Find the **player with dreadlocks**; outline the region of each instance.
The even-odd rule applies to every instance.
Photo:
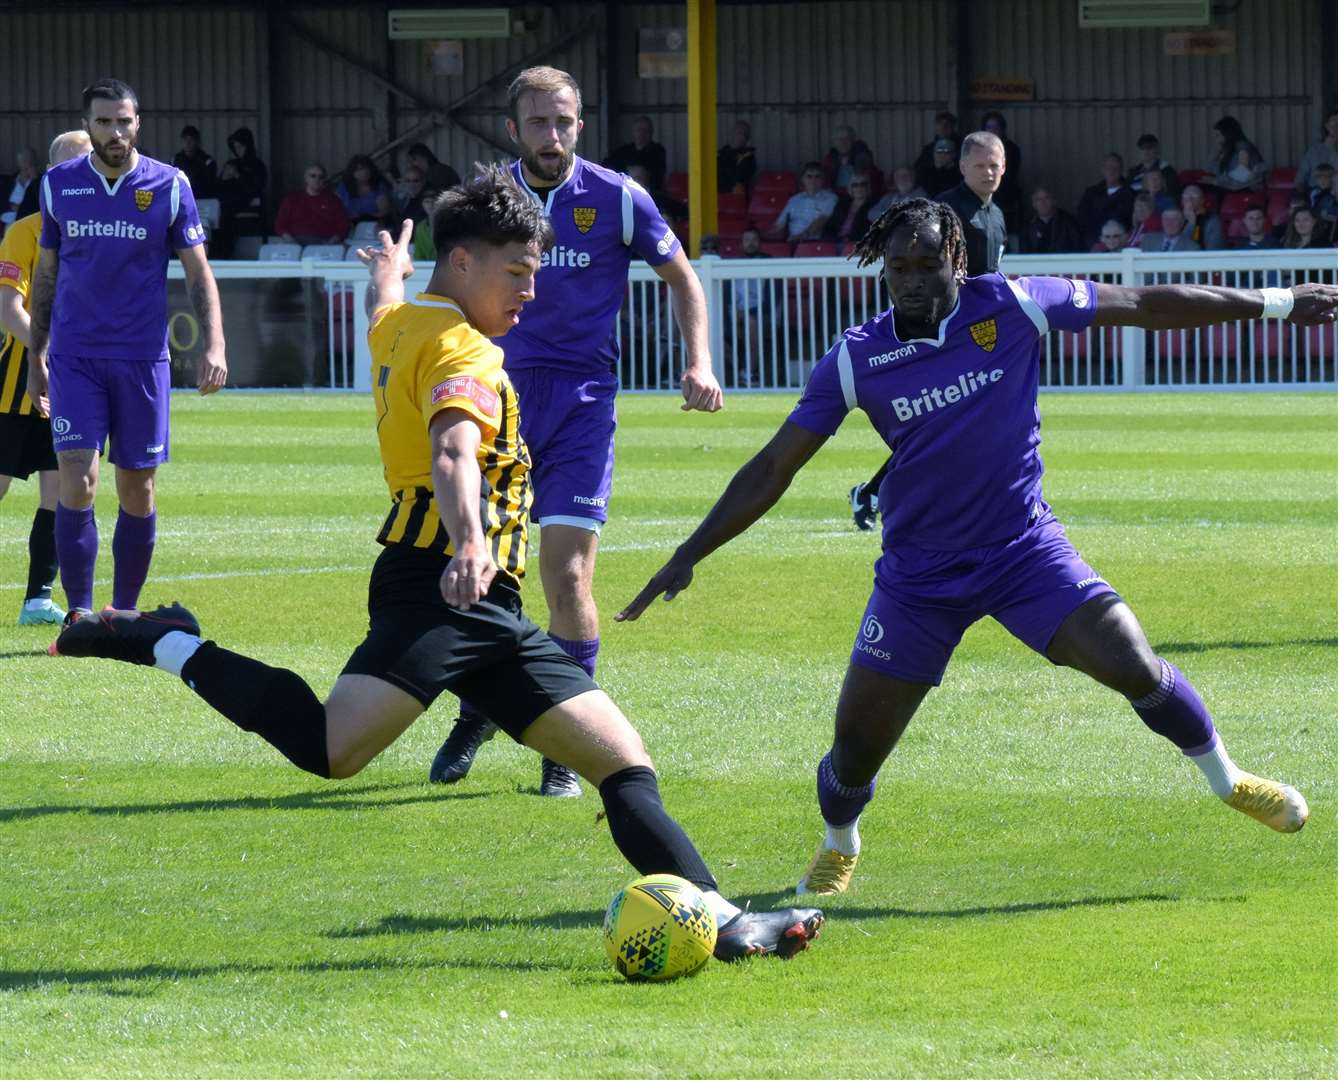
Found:
[[[1259,290],[1180,285],[1135,288],[1050,277],[1008,279],[997,273],[968,278],[961,225],[950,207],[915,199],[887,211],[855,250],[862,265],[881,259],[892,307],[846,332],[816,366],[801,400],[772,440],[739,471],[701,524],[617,619],[634,620],[662,593],[669,600],[691,585],[694,565],[763,516],[852,409],[862,409],[894,453],[881,493],[884,508],[883,549],[837,705],[833,746],[817,767],[817,799],[827,831],[797,891],[836,894],[848,888],[860,849],[857,819],[873,795],[876,776],[921,702],[941,680],[955,646],[970,625],[987,614],[1052,663],[1076,668],[1124,696],[1147,727],[1175,744],[1202,772],[1213,792],[1234,808],[1283,833],[1301,829],[1308,812],[1304,798],[1290,786],[1244,772],[1231,761],[1203,701],[1183,673],[1155,653],[1129,606],[1078,553],[1042,496],[1038,394],[1039,340],[1052,330],[1080,331],[1089,326],[1135,326],[1153,330],[1200,327],[1228,320],[1275,317],[1303,326],[1331,322],[1338,316],[1338,287],[1323,284]]]

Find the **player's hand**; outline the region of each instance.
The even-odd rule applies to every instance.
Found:
[[[42,418],[50,418],[48,367],[47,357],[45,353],[38,355],[29,353],[27,368],[27,393]]]
[[[693,567],[691,562],[676,555],[661,570],[657,572],[631,603],[615,616],[615,621],[635,621],[651,604],[662,593],[666,601],[670,601],[691,584],[693,576]]]
[[[680,408],[684,411],[696,411],[715,412],[723,406],[723,392],[709,365],[701,365],[687,368],[680,380],[684,403]]]
[[[380,247],[376,249],[368,248],[359,248],[355,253],[374,275],[381,271],[396,273],[402,278],[407,278],[413,274],[414,270],[411,253],[414,224],[411,219],[405,219],[402,224],[398,240],[392,239],[391,235],[386,229],[378,232]]]
[[[1302,284],[1292,288],[1294,300],[1293,309],[1285,321],[1303,326],[1328,324],[1338,320],[1338,286],[1322,284]]]
[[[197,366],[197,385],[200,395],[212,394],[223,388],[227,380],[228,369],[224,350],[221,346],[216,349],[207,349],[202,355]]]
[[[440,587],[443,599],[449,605],[466,611],[486,594],[496,574],[496,569],[485,544],[473,544],[465,543],[452,558],[441,578]]]

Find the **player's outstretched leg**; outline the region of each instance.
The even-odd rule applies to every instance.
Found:
[[[851,884],[862,846],[858,826],[862,810],[873,798],[878,770],[898,740],[930,686],[887,677],[854,662],[848,668],[837,709],[835,742],[817,768],[817,797],[826,832],[796,889],[797,894],[833,895],[845,892]]]
[[[639,874],[668,873],[687,879],[701,890],[720,928],[715,953],[717,959],[734,960],[756,955],[775,955],[785,959],[806,948],[821,929],[825,918],[819,909],[791,908],[773,912],[744,912],[724,898],[705,862],[680,825],[665,811],[654,772],[639,735],[604,692],[590,689],[547,710],[524,731],[524,744],[565,762],[598,788],[615,845]]]
[[[1124,695],[1147,727],[1175,744],[1201,771],[1213,792],[1230,806],[1283,833],[1301,830],[1308,816],[1307,802],[1294,787],[1239,770],[1229,756],[1206,706],[1192,684],[1176,666],[1155,654],[1132,610],[1115,593],[1106,593],[1081,605],[1064,620],[1046,652],[1053,661],[1076,668]]]

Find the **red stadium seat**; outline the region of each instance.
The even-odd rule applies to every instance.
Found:
[[[1230,192],[1222,196],[1219,212],[1224,219],[1234,219],[1242,217],[1249,208],[1265,208],[1268,200],[1266,194],[1262,192]]]
[[[1248,237],[1248,233],[1243,221],[1243,217],[1237,217],[1226,219],[1224,214],[1224,220],[1228,221],[1226,233],[1228,241],[1245,241]]]
[[[748,207],[748,214],[757,224],[760,228],[765,229],[778,217],[790,196],[785,193],[777,191],[760,191],[755,193]]]
[[[1203,208],[1205,213],[1216,213],[1218,210],[1218,203],[1219,201],[1217,192],[1205,190],[1203,194]]]
[[[1149,216],[1144,225],[1144,229],[1145,233],[1159,233],[1163,232],[1161,212],[1155,212]]]
[[[1273,192],[1266,210],[1271,228],[1280,228],[1287,225],[1290,217],[1288,193],[1280,192]]]
[[[1297,170],[1293,167],[1276,167],[1267,174],[1266,186],[1269,191],[1281,191],[1288,192],[1294,189],[1296,180]]]
[[[670,173],[666,176],[665,190],[679,201],[686,201],[688,196],[688,173],[679,171]]]
[[[798,178],[795,172],[784,170],[778,171],[768,171],[759,173],[755,179],[753,189],[755,194],[762,192],[781,192],[788,196],[795,193],[798,188]]]
[[[718,235],[722,238],[728,237],[735,238],[741,235],[749,223],[749,219],[746,211],[727,211],[721,210],[718,214]]]
[[[1178,172],[1177,177],[1179,183],[1182,188],[1189,184],[1195,184],[1212,183],[1215,174],[1204,170],[1194,169],[1185,169]]]
[[[763,241],[760,245],[760,250],[764,253],[773,257],[789,258],[791,254],[790,244],[786,241]]]
[[[802,241],[797,244],[794,250],[794,256],[802,258],[813,257],[832,257],[838,255],[838,247],[835,242],[827,241]]]
[[[722,258],[737,258],[741,256],[741,245],[737,239],[727,239],[722,236],[719,241],[719,253]]]
[[[717,200],[718,209],[722,212],[729,210],[735,210],[741,213],[746,211],[747,199],[742,193],[730,192],[718,193]]]

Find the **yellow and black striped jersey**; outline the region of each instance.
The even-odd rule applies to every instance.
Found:
[[[15,289],[22,297],[25,310],[31,310],[31,282],[38,255],[41,218],[40,213],[21,218],[8,228],[0,245],[0,285]],[[27,348],[12,334],[5,334],[0,342],[0,414],[30,415],[34,413],[33,403],[27,393]]]
[[[420,292],[414,299],[376,309],[369,337],[380,449],[393,506],[377,538],[381,544],[403,544],[451,555],[455,550],[438,510],[432,488],[430,422],[437,413],[446,408],[462,409],[476,421],[482,433],[478,454],[481,482],[480,516],[496,567],[517,581],[524,575],[529,511],[532,500],[529,457],[518,431],[519,414],[515,391],[502,368],[503,352],[470,324],[459,307],[448,298]]]

